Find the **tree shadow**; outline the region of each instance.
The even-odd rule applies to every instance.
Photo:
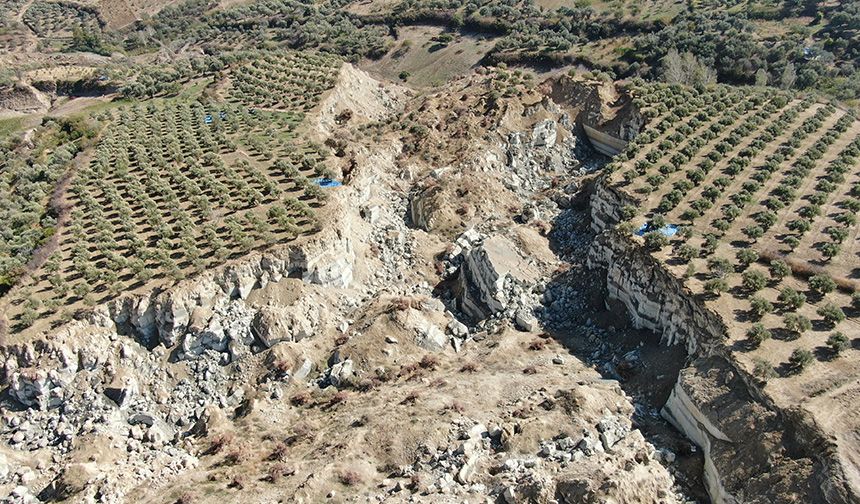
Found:
[[[833,349],[828,346],[818,346],[813,349],[813,353],[816,359],[820,361],[827,362],[834,361],[839,357],[839,353],[835,352]]]

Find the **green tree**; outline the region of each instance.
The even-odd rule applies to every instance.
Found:
[[[22,327],[29,327],[33,325],[38,318],[38,312],[33,308],[27,305],[22,312],[19,317],[19,322]]]
[[[777,300],[784,304],[787,308],[796,310],[802,306],[806,301],[806,295],[789,287],[785,287],[780,293]]]
[[[652,231],[645,234],[644,237],[645,245],[647,249],[653,251],[657,251],[668,245],[668,239],[662,232],[656,231]]]
[[[90,283],[83,281],[84,282],[79,282],[74,285],[73,290],[74,295],[79,298],[83,299],[92,291],[92,287]]]
[[[733,267],[731,263],[728,259],[716,257],[708,259],[707,264],[713,278],[725,278],[729,272],[733,271]]]
[[[743,273],[742,278],[743,285],[749,292],[756,292],[764,288],[767,283],[767,278],[763,273],[757,270],[748,270]]]
[[[698,257],[698,251],[692,246],[688,244],[684,244],[679,247],[678,252],[678,257],[682,259],[685,263],[689,263],[693,259]]]
[[[828,303],[817,309],[817,314],[822,317],[830,326],[834,326],[845,319],[845,315],[842,309],[832,303]]]
[[[754,250],[745,248],[739,250],[736,255],[736,257],[742,266],[746,267],[758,260],[759,254]]]
[[[704,287],[705,292],[711,295],[715,296],[719,296],[724,292],[728,290],[728,285],[726,281],[722,278],[713,278],[705,282]]]
[[[752,313],[758,318],[760,318],[767,314],[772,312],[774,308],[773,304],[769,301],[759,296],[755,296],[750,299]]]
[[[110,52],[105,46],[100,36],[96,31],[92,31],[82,27],[77,27],[73,30],[72,39],[68,48],[73,51],[91,52],[107,56],[110,55]]]
[[[771,363],[763,359],[759,358],[752,359],[754,363],[753,374],[762,381],[766,382],[770,379],[776,376],[776,372],[773,367]]]
[[[771,331],[767,330],[764,325],[760,323],[755,323],[747,332],[747,337],[752,344],[756,347],[760,346],[764,342],[772,337]]]
[[[791,274],[791,270],[786,262],[778,259],[775,259],[770,262],[770,274],[773,279],[780,281],[785,277]]]
[[[828,242],[820,245],[820,250],[823,255],[828,261],[839,254],[841,248],[839,244],[834,242]]]
[[[787,313],[783,319],[785,329],[796,336],[798,336],[802,333],[811,329],[812,325],[807,317],[794,313]]]
[[[755,242],[764,235],[764,231],[761,226],[751,226],[744,229],[743,231],[746,236]]]
[[[836,331],[829,336],[826,343],[834,354],[837,355],[841,354],[843,351],[849,347],[850,342],[847,336],[845,336],[842,332]]]
[[[806,369],[814,360],[813,354],[809,350],[797,348],[793,351],[789,359],[789,365],[795,372],[799,373]]]
[[[836,287],[834,280],[829,276],[825,274],[818,274],[820,275],[815,275],[809,279],[808,283],[811,290],[816,293],[823,295],[832,292]]]

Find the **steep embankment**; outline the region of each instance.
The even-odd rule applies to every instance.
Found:
[[[857,502],[846,482],[833,443],[800,411],[786,411],[776,407],[756,383],[734,360],[725,345],[727,330],[719,315],[710,310],[631,236],[609,227],[617,221],[622,198],[598,181],[591,203],[594,229],[601,232],[592,246],[588,258],[590,267],[605,269],[610,299],[621,303],[629,313],[635,326],[658,332],[666,344],[684,344],[692,364],[681,372],[674,390],[662,414],[704,450],[705,458],[705,478],[714,503],[757,502],[811,502],[832,503]]]

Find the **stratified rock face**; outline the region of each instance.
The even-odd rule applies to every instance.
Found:
[[[631,237],[615,229],[602,229],[617,220],[617,199],[599,183],[592,202],[593,223],[603,232],[593,242],[588,255],[588,265],[606,270],[608,298],[622,303],[634,326],[660,333],[665,344],[683,344],[690,356],[697,358],[690,367],[682,370],[675,388],[663,411],[663,415],[702,449],[705,456],[705,477],[711,499],[716,503],[732,504],[753,497],[763,499],[756,502],[801,502],[838,504],[852,502],[839,460],[832,455],[835,451],[816,426],[811,426],[803,414],[780,410],[759,389],[752,379],[729,358],[723,358],[728,329],[722,319],[702,303],[656,259]]]
[[[662,335],[662,341],[667,344],[684,344],[689,354],[707,352],[724,342],[727,329],[721,319],[698,302],[686,288],[654,259],[628,237],[616,231],[611,231],[597,237],[589,252],[588,267],[598,267],[607,269],[607,288],[610,298],[619,301],[625,306],[634,326],[647,329]]]
[[[510,300],[505,288],[506,281],[512,281],[521,285],[529,285],[537,280],[537,272],[519,252],[513,242],[502,236],[495,236],[486,239],[479,245],[465,253],[465,258],[458,281],[462,294],[459,300],[461,310],[476,320],[481,320],[506,309]]]
[[[743,378],[731,364],[723,358],[714,356],[695,360],[690,367],[683,370],[662,414],[701,447],[705,456],[705,480],[711,500],[716,504],[735,504],[753,496],[760,502],[851,503],[839,489],[841,477],[827,461],[825,454],[832,450],[829,441],[803,427],[801,419],[778,413],[748,394]]]
[[[246,299],[253,289],[261,288],[294,274],[300,274],[305,282],[326,287],[343,288],[351,284],[356,256],[349,239],[338,233],[332,231],[307,245],[269,251],[264,254],[250,257],[244,262],[227,266],[211,274],[199,277],[166,292],[140,296],[119,298],[109,305],[106,313],[96,313],[93,317],[103,319],[105,326],[114,324],[137,333],[145,341],[170,347],[182,342],[187,353],[198,353],[203,349],[210,348],[220,351],[226,346],[225,331],[217,319],[206,315],[227,299]],[[193,336],[192,341],[185,338],[189,333]]]

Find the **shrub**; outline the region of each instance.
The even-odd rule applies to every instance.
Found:
[[[218,435],[214,438],[207,452],[207,453],[212,454],[219,453],[222,449],[233,441],[233,435],[230,433],[226,433]]]
[[[428,354],[423,357],[419,363],[419,366],[424,369],[427,369],[431,371],[435,370],[439,365],[439,358],[433,355]]]
[[[827,303],[826,305],[822,306],[817,309],[817,314],[823,317],[824,319],[829,325],[834,326],[845,319],[845,315],[841,308],[832,303]]]
[[[464,363],[460,370],[460,372],[464,372],[473,373],[478,371],[479,367],[477,363],[473,361],[468,362]]]
[[[775,259],[770,262],[770,276],[776,280],[781,280],[785,277],[791,274],[791,269],[786,262],[778,259]]]
[[[772,312],[774,308],[771,302],[763,298],[755,296],[751,300],[751,310],[756,317],[760,318],[766,314]]]
[[[724,292],[728,290],[728,284],[724,279],[720,278],[713,278],[704,283],[704,288],[705,292],[712,295],[718,296]]]
[[[772,334],[769,330],[765,328],[763,324],[759,323],[755,323],[747,332],[747,337],[755,346],[759,346],[763,342],[771,338]]]
[[[808,283],[811,290],[821,295],[832,292],[837,286],[831,277],[825,274],[818,274],[820,275],[815,275],[809,279]]]
[[[767,382],[771,378],[775,377],[776,373],[771,363],[763,359],[757,358],[753,360],[754,363],[753,374],[762,381]]]
[[[245,488],[246,484],[245,477],[242,475],[235,475],[232,479],[228,486],[230,488],[241,490]]]
[[[848,348],[849,344],[849,339],[841,332],[838,331],[831,334],[828,338],[826,342],[829,347],[834,354],[839,355],[843,351]]]
[[[655,251],[659,250],[667,245],[668,245],[668,238],[662,233],[658,231],[652,231],[645,234],[644,237],[645,245],[648,250]]]
[[[311,395],[309,391],[300,391],[290,398],[290,403],[294,406],[301,406],[307,404],[311,399]]]
[[[275,483],[283,477],[296,473],[294,472],[296,471],[285,464],[281,463],[274,464],[268,469],[267,480],[272,483]]]
[[[797,348],[793,351],[789,359],[789,364],[792,369],[799,373],[808,367],[813,361],[813,354],[809,350]]]
[[[803,332],[808,331],[812,326],[811,322],[805,316],[794,313],[789,313],[784,316],[784,323],[786,330],[799,336]]]
[[[736,257],[740,264],[746,267],[758,260],[759,256],[757,252],[751,249],[741,249],[737,252]]]
[[[743,273],[743,277],[742,282],[744,287],[751,292],[756,292],[764,288],[767,283],[767,279],[762,272],[755,270],[750,270]]]
[[[860,309],[860,291],[852,293],[852,299],[851,303],[854,308],[856,308]]]
[[[788,308],[796,310],[802,306],[806,301],[806,295],[786,286],[780,293],[777,300],[784,304]]]
[[[241,448],[237,448],[232,450],[225,456],[223,461],[225,465],[231,466],[236,465],[246,459],[247,457],[246,453]]]
[[[348,486],[354,486],[362,482],[362,477],[358,472],[350,470],[345,470],[339,474],[339,480],[343,485]]]

